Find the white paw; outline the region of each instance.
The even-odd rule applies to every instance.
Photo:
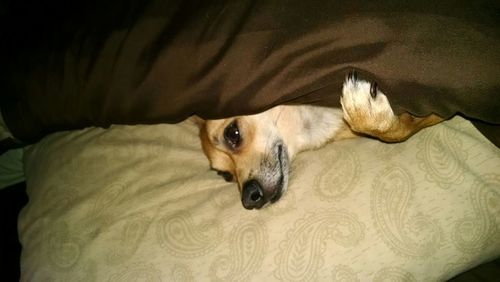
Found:
[[[376,83],[371,83],[357,78],[356,72],[351,72],[347,77],[344,83],[340,102],[342,106],[344,119],[354,131],[370,134],[387,132],[396,121],[397,123],[397,118],[394,114],[387,98],[378,88]]]

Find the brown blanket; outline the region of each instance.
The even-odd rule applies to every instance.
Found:
[[[281,103],[311,103],[337,107],[344,77],[349,70],[356,68],[361,75],[378,82],[382,91],[387,94],[396,112],[408,111],[416,115],[438,114],[446,118],[459,114],[481,124],[480,129],[500,147],[500,7],[497,1],[427,1],[326,1],[322,0],[254,1],[250,0],[200,1],[179,0],[37,1],[30,0],[9,2],[2,18],[0,80],[1,110],[8,127],[18,139],[32,143],[52,131],[118,124],[175,123],[195,113],[207,119],[258,112]]]

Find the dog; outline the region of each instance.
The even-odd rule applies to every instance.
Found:
[[[228,181],[237,182],[243,207],[247,209],[259,209],[280,199],[287,189],[291,162],[296,154],[302,151],[318,148],[332,141],[361,136],[371,136],[386,142],[399,142],[405,140],[421,129],[441,122],[444,119],[434,114],[424,117],[417,117],[407,113],[395,115],[385,94],[381,92],[376,83],[360,79],[354,70],[347,75],[343,85],[341,99],[341,109],[307,105],[280,105],[258,114],[214,120],[202,120],[198,118],[197,123],[200,129],[200,136],[202,148],[210,163],[211,168]]]

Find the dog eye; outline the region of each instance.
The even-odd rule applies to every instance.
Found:
[[[227,144],[233,149],[235,149],[240,145],[241,141],[241,135],[236,121],[234,121],[226,127],[224,131],[224,138]]]

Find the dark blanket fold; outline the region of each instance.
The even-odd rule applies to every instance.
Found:
[[[481,122],[483,132],[500,147],[500,7],[497,1],[327,1],[322,0],[254,1],[169,1],[165,0],[51,1],[8,1],[7,11],[2,19],[0,80],[1,110],[8,127],[18,139],[31,143],[52,131],[115,124],[175,123],[195,113],[207,119],[258,112],[281,103],[311,103],[328,106],[337,106],[344,77],[349,70],[356,69],[364,77],[377,81],[382,91],[387,94],[396,112],[407,111],[416,115],[438,114],[446,118],[459,114]]]

